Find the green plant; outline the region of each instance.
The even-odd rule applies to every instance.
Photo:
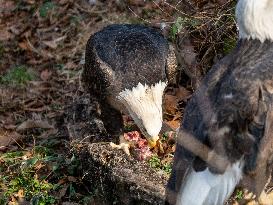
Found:
[[[44,3],[43,4],[40,8],[39,11],[40,16],[44,18],[47,17],[49,11],[53,9],[54,9],[55,5],[53,2],[48,1]]]
[[[39,194],[34,196],[33,196],[31,200],[31,204],[36,205],[46,205],[55,204],[56,200],[56,198],[55,197],[41,194]]]
[[[172,170],[172,168],[171,163],[165,163],[164,165],[163,163],[162,170],[168,174],[170,174]]]
[[[156,156],[152,156],[149,161],[149,165],[153,168],[160,168],[161,164],[161,163],[160,159]]]
[[[70,23],[74,26],[75,26],[79,25],[82,20],[82,17],[80,16],[74,15],[70,17]]]
[[[3,84],[21,85],[23,85],[27,83],[28,81],[32,80],[34,76],[31,74],[25,66],[17,66],[15,67],[14,67],[10,70],[3,76],[0,77],[0,83]]]
[[[169,163],[164,162],[166,163],[164,163],[161,161],[159,157],[154,155],[155,156],[152,156],[148,162],[150,166],[151,167],[156,169],[163,170],[165,173],[170,174],[172,169],[171,166],[171,164]]]
[[[177,34],[184,28],[190,26],[188,27],[195,28],[199,25],[200,25],[200,21],[199,21],[196,19],[185,17],[178,17],[172,26],[170,30],[170,36],[171,40],[174,40],[175,39]]]
[[[232,49],[234,49],[236,45],[237,41],[237,39],[235,38],[231,38],[231,37],[229,38],[225,38],[223,41],[223,53],[226,54],[230,53]]]
[[[49,194],[51,190],[56,189],[56,185],[52,184],[45,180],[39,178],[36,172],[37,171],[35,166],[39,161],[38,156],[34,156],[28,159],[25,159],[26,155],[21,155],[27,153],[19,152],[11,152],[0,156],[1,162],[3,169],[2,173],[5,173],[5,176],[3,175],[0,176],[0,186],[4,194],[0,198],[1,204],[5,204],[11,197],[17,195],[20,191],[22,196],[26,200],[33,200],[35,203],[34,204],[44,205],[49,204],[54,204],[57,199]]]
[[[85,205],[92,204],[91,201],[92,203],[93,197],[94,196],[86,196],[80,201],[80,205],[81,204]]]
[[[163,133],[163,134],[161,138],[162,143],[163,142],[167,141],[169,137],[168,132],[167,132]]]
[[[244,195],[242,190],[237,190],[236,192],[235,199],[239,199],[239,200],[243,199],[243,195]]]
[[[133,131],[134,127],[134,124],[128,123],[127,122],[124,126],[124,131],[127,132]]]
[[[11,151],[0,155],[0,188],[1,192],[0,197],[0,204],[7,204],[12,199],[16,198],[19,192],[25,201],[30,201],[31,204],[44,205],[56,204],[59,200],[55,196],[62,187],[62,184],[57,183],[61,180],[69,184],[68,185],[67,197],[72,200],[80,200],[86,196],[79,197],[77,196],[78,186],[77,175],[80,168],[80,163],[75,155],[68,155],[64,152],[60,152],[56,147],[60,147],[61,141],[54,138],[40,141],[30,150]],[[67,176],[72,176],[73,182],[65,180]]]

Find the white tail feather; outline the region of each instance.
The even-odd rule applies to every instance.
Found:
[[[223,205],[227,199],[231,196],[236,186],[239,182],[242,176],[242,171],[243,165],[242,161],[238,161],[231,166],[227,168],[224,174],[213,174],[207,169],[201,172],[196,172],[193,170],[191,170],[182,186],[178,196],[176,205]]]

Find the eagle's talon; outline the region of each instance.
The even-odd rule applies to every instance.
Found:
[[[110,142],[110,146],[114,149],[118,149],[119,150],[120,149],[124,151],[129,157],[130,155],[130,149],[129,151],[130,147],[130,144],[126,143],[123,143],[123,142],[118,145],[114,143]]]

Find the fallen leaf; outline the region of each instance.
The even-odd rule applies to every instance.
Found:
[[[43,41],[44,44],[50,48],[55,49],[58,47],[58,43],[65,39],[66,39],[67,36],[62,36],[60,37],[50,41]]]
[[[15,196],[19,198],[22,198],[26,195],[24,195],[24,190],[22,189],[20,189]]]
[[[25,1],[29,4],[34,4],[35,2],[35,0],[27,0]]]
[[[77,182],[77,178],[72,176],[68,176],[67,178],[69,182]]]
[[[0,9],[0,13],[3,12],[8,13],[14,10],[16,6],[14,1],[8,0],[2,0],[4,1],[0,1],[1,6]]]
[[[69,62],[65,64],[64,68],[67,69],[74,69],[78,66],[76,64],[70,61]]]
[[[272,205],[273,201],[273,191],[272,191],[268,193],[262,192],[262,193],[259,198],[260,205],[261,204],[270,205],[270,204]]]
[[[171,150],[172,148],[172,152],[175,152],[176,148],[176,145],[175,145],[173,146],[172,146]]]
[[[145,6],[145,1],[141,0],[129,0],[129,4],[135,6]]]
[[[69,3],[69,0],[60,0],[59,3],[61,5],[63,5]]]
[[[54,40],[52,41],[43,41],[44,44],[50,48],[55,49],[59,46],[58,45]]]
[[[1,150],[10,145],[14,143],[22,137],[20,134],[14,131],[12,131],[0,129],[0,144]]]
[[[30,50],[30,49],[27,42],[25,41],[20,42],[18,43],[19,47],[23,50]]]
[[[40,170],[41,168],[45,166],[42,162],[38,162],[40,163],[36,163],[35,168],[36,170]]]
[[[52,71],[50,71],[47,69],[46,69],[42,71],[40,75],[40,77],[43,81],[47,81],[51,76],[52,75]]]
[[[69,202],[63,202],[62,205],[81,205],[79,203]]]
[[[9,202],[8,201],[8,205],[17,205],[18,203],[15,197],[16,196],[11,196],[11,198]]]
[[[178,98],[175,95],[165,94],[164,99],[164,106],[165,112],[171,115],[175,115],[175,114],[177,111],[178,102]]]
[[[60,199],[65,196],[67,189],[69,186],[69,184],[64,184],[62,188],[59,190],[58,194],[57,198],[58,196],[58,199]]]
[[[176,88],[175,91],[175,95],[178,99],[179,101],[186,100],[191,97],[191,92],[185,88],[181,86],[178,87],[180,88]]]
[[[177,130],[175,129],[179,128],[180,124],[180,120],[174,120],[170,121],[166,121],[166,125],[167,123],[173,130]]]
[[[60,179],[57,184],[60,185],[62,185],[66,183],[67,182],[67,178],[65,177],[61,179]]]
[[[10,31],[9,33],[8,28],[1,26],[0,27],[0,31],[1,29],[0,36],[0,41],[6,41],[11,39],[15,37],[14,36]]]
[[[10,130],[14,130],[17,126],[13,124],[7,124],[3,126],[5,129]]]
[[[28,120],[22,123],[17,127],[16,131],[21,132],[19,131],[23,131],[27,129],[36,128],[50,129],[54,129],[55,128],[46,121],[38,121],[32,120]]]

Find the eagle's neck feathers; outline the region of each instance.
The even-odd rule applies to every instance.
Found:
[[[123,103],[136,123],[144,134],[147,134],[152,137],[156,136],[159,134],[162,124],[162,105],[163,93],[167,83],[161,81],[151,86],[139,84],[131,90],[127,89],[119,93],[118,99]]]
[[[271,0],[240,0],[237,5],[236,10],[236,15],[239,28],[239,35],[241,39],[257,39],[263,42],[267,40],[273,41],[273,1]]]

